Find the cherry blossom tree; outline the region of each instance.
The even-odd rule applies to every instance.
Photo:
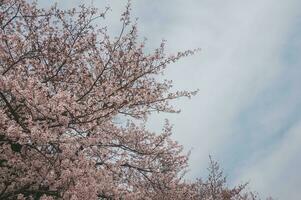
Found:
[[[213,160],[211,156],[209,156],[208,178],[204,180],[200,179],[199,178],[197,187],[199,196],[197,198],[201,200],[259,200],[261,199],[257,193],[248,191],[247,188],[248,183],[246,183],[230,188],[227,184],[227,180],[225,175],[224,177],[223,171],[220,167],[217,161]],[[265,199],[268,200],[273,200],[272,196]]]
[[[225,179],[216,162],[211,160],[208,180],[189,183],[183,179],[187,166],[188,155],[183,152],[182,146],[171,138],[172,126],[166,121],[161,133],[153,133],[144,127],[149,115],[153,112],[179,112],[169,104],[170,100],[182,97],[191,97],[196,92],[180,91],[171,93],[172,81],[158,79],[168,65],[183,57],[194,54],[197,50],[190,50],[167,56],[164,50],[165,41],[150,54],[145,51],[145,41],[139,41],[136,24],[130,20],[130,3],[125,7],[125,11],[121,16],[121,28],[118,37],[111,37],[105,25],[101,25],[104,21],[108,8],[102,11],[82,5],[77,9],[62,10],[55,5],[48,9],[39,8],[36,1],[29,3],[25,0],[0,0],[0,6],[0,199],[41,199],[45,200],[58,199],[86,200],[105,199],[133,200],[138,199],[172,200],[179,199],[203,200],[258,199],[253,194],[244,192],[245,184],[229,190],[225,185]],[[119,117],[127,121],[121,124],[116,122]]]
[[[172,85],[171,80],[159,81],[158,77],[163,73],[167,65],[195,52],[190,50],[169,56],[164,53],[164,41],[151,53],[145,53],[144,47],[145,41],[139,42],[136,24],[130,21],[130,4],[128,3],[121,17],[121,31],[117,37],[110,37],[105,26],[101,26],[106,15],[107,9],[100,11],[92,7],[81,6],[77,9],[62,10],[55,5],[48,9],[39,8],[36,1],[29,3],[24,0],[0,0],[0,157],[0,199],[151,199],[197,199],[196,184],[189,184],[182,180],[187,166],[187,155],[183,153],[181,145],[171,139],[171,126],[167,121],[161,133],[156,134],[145,129],[145,123],[149,114],[153,112],[179,112],[169,105],[170,100],[182,97],[189,97],[195,93],[186,91],[170,92]],[[123,124],[116,123],[116,117],[128,120]]]

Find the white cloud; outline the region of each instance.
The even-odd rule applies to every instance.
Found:
[[[250,180],[250,186],[257,189],[260,192],[266,195],[272,195],[277,198],[282,199],[300,199],[300,193],[299,188],[301,184],[300,174],[301,162],[300,156],[301,148],[300,144],[301,138],[301,119],[291,129],[287,131],[285,135],[281,141],[273,146],[268,152],[264,152],[259,156],[252,159],[248,164],[241,169],[239,174],[243,175],[238,181],[243,180]]]

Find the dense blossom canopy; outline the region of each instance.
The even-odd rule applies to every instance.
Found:
[[[196,52],[188,50],[168,57],[164,52],[164,42],[151,53],[145,53],[144,42],[139,42],[136,25],[130,21],[130,4],[128,3],[121,17],[121,32],[116,38],[110,38],[105,26],[97,26],[102,23],[108,9],[102,12],[92,7],[81,6],[77,9],[62,10],[55,6],[48,9],[40,9],[35,2],[28,3],[24,0],[0,0],[0,7],[0,199],[71,199],[75,200],[112,199],[128,200],[143,199],[167,199],[201,199],[214,200],[243,198],[240,193],[244,186],[228,190],[221,184],[214,185],[218,179],[210,178],[204,182],[186,183],[183,178],[187,165],[187,155],[183,153],[181,145],[171,139],[171,127],[167,120],[161,133],[153,133],[145,129],[145,123],[150,112],[178,112],[169,105],[169,100],[185,96],[189,97],[196,92],[169,92],[173,84],[169,80],[159,81],[158,76],[162,74],[168,64]],[[124,119],[125,123],[117,123],[117,119]]]
[[[161,134],[155,134],[146,130],[143,125],[148,115],[153,111],[176,112],[168,103],[169,100],[184,96],[191,97],[191,92],[182,92],[170,93],[171,81],[158,82],[155,77],[162,73],[168,63],[193,53],[192,50],[168,57],[164,53],[164,43],[151,54],[144,53],[144,42],[138,43],[136,25],[130,22],[128,4],[121,18],[122,27],[119,37],[110,38],[105,27],[97,27],[95,23],[101,23],[106,11],[100,12],[94,8],[82,6],[78,9],[61,10],[55,6],[47,10],[39,9],[36,3],[30,4],[22,0],[5,0],[0,2],[0,74],[0,168],[0,199],[10,199],[31,197],[35,198],[94,199],[100,198],[115,199],[176,199],[192,194],[189,186],[180,181],[187,163],[187,156],[182,153],[182,147],[176,142],[170,139],[171,127],[167,122]],[[127,119],[127,123],[122,125],[115,122],[116,117]],[[140,120],[139,126],[130,119]]]

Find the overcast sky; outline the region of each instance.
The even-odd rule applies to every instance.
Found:
[[[264,196],[271,195],[279,199],[290,200],[300,199],[301,193],[301,155],[301,57],[299,56],[301,48],[301,0],[295,0],[151,0],[133,0],[133,17],[139,17],[138,23],[140,36],[148,38],[148,46],[152,48],[158,46],[162,39],[167,39],[168,52],[200,47],[202,50],[199,54],[183,59],[176,64],[171,65],[166,74],[168,78],[174,80],[175,88],[182,89],[200,90],[197,96],[190,100],[180,100],[173,103],[183,111],[177,115],[154,115],[149,122],[149,127],[154,130],[160,130],[166,116],[174,125],[174,138],[184,145],[186,151],[191,150],[190,163],[190,171],[187,175],[188,179],[205,176],[209,153],[220,162],[231,184],[250,181],[250,188],[259,192]],[[120,28],[119,15],[125,4],[125,0],[95,1],[93,4],[101,9],[105,5],[111,5],[112,10],[108,15],[108,25],[112,32]],[[72,7],[81,1],[59,1],[65,6]]]

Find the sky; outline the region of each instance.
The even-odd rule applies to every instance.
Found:
[[[182,50],[198,48],[202,49],[200,53],[183,59],[177,63],[169,66],[164,78],[173,79],[175,89],[186,90],[192,90],[199,89],[199,93],[190,100],[181,99],[172,103],[183,111],[179,114],[166,114],[152,115],[147,126],[152,130],[158,130],[162,128],[164,118],[168,118],[174,126],[173,138],[179,141],[184,147],[186,152],[191,151],[187,179],[206,176],[206,170],[209,154],[219,162],[228,178],[230,185],[250,181],[249,188],[258,191],[263,197],[271,195],[277,199],[300,200],[301,192],[300,188],[301,182],[301,86],[301,58],[299,54],[301,47],[301,0],[296,0],[191,0],[132,0],[132,18],[138,18],[138,28],[141,38],[148,38],[147,45],[149,49],[157,47],[162,39],[167,39],[167,52],[173,53]],[[107,25],[113,35],[122,26],[118,20],[126,2],[122,0],[98,1],[94,0],[94,6],[101,8],[110,4],[111,10],[107,16]],[[62,6],[71,7],[76,6],[80,1],[59,1]],[[93,1],[81,1],[89,4]]]

